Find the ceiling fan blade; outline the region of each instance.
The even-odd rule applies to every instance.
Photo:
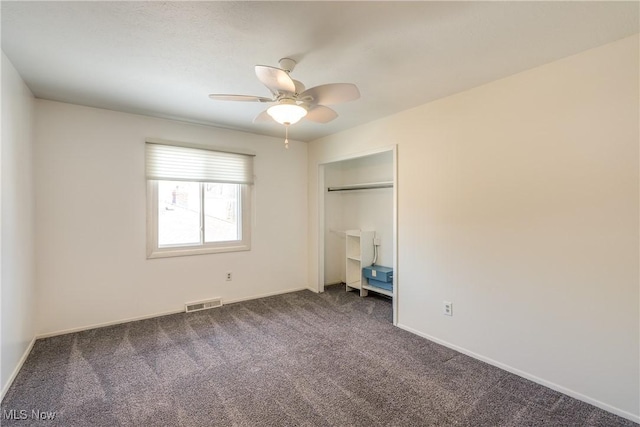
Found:
[[[331,105],[350,101],[358,99],[360,97],[360,93],[356,85],[348,83],[335,83],[333,84],[327,84],[313,87],[300,94],[299,99],[314,105],[320,104],[323,105]]]
[[[210,94],[209,97],[210,99],[220,101],[230,101],[253,102],[273,102],[276,100],[269,98],[254,96],[243,95],[221,94]]]
[[[296,88],[295,84],[287,72],[281,69],[273,67],[259,65],[255,65],[255,70],[257,78],[275,95],[277,95],[282,92],[296,93]]]
[[[255,123],[273,122],[273,121],[272,117],[268,114],[266,110],[264,110],[253,119],[253,123]]]
[[[335,111],[328,107],[321,105],[315,105],[308,108],[308,112],[305,118],[310,121],[318,123],[326,123],[333,120],[339,116]]]

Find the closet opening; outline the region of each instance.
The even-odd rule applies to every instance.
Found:
[[[392,299],[393,325],[397,324],[398,273],[397,264],[397,147],[387,148],[338,159],[319,165],[319,253],[319,291],[323,292],[325,286],[341,286],[344,292],[354,292],[363,298],[375,295]]]

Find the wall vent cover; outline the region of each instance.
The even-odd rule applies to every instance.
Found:
[[[222,298],[215,298],[209,300],[196,302],[186,303],[185,306],[185,312],[190,313],[188,312],[193,312],[208,309],[214,308],[222,306]]]

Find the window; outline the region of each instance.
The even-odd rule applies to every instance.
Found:
[[[253,179],[253,157],[249,155],[223,152],[189,147],[146,142],[146,173],[148,184],[148,228],[147,257],[151,258],[246,250],[250,250],[250,192]]]

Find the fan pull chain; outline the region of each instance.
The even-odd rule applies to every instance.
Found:
[[[285,125],[285,149],[289,149],[288,131],[289,126],[287,125]]]

